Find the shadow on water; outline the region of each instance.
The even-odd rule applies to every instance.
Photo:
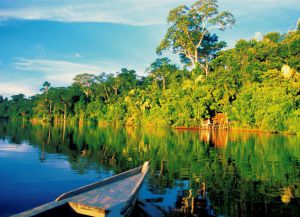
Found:
[[[55,156],[63,156],[62,160],[67,160],[70,170],[76,173],[79,177],[92,171],[96,172],[95,179],[105,172],[109,171],[114,174],[139,166],[146,160],[151,160],[151,167],[149,175],[140,193],[140,199],[158,207],[168,216],[298,216],[300,212],[300,139],[296,136],[289,136],[254,133],[218,131],[196,131],[156,129],[152,128],[145,129],[81,126],[64,128],[60,126],[21,124],[5,121],[0,121],[0,138],[4,143],[13,144],[21,146],[25,143],[32,147],[37,149],[40,164],[45,165]],[[36,179],[40,177],[29,177]],[[49,201],[54,199],[49,197]]]

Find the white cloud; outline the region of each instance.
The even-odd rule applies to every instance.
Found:
[[[125,60],[118,61],[118,62],[110,60],[104,60],[97,62],[89,63],[80,63],[61,60],[39,59],[28,59],[19,57],[12,63],[13,69],[20,72],[24,72],[21,77],[12,81],[6,82],[0,81],[0,95],[5,97],[9,97],[16,94],[22,93],[28,96],[32,96],[38,93],[42,83],[46,80],[50,82],[52,86],[56,87],[59,86],[66,86],[71,84],[75,75],[84,73],[99,74],[103,72],[110,73],[114,73],[118,71],[122,68],[135,69],[139,75],[143,75],[145,70],[146,66],[139,66],[138,63]],[[35,74],[33,77],[32,73],[40,73],[39,77]]]
[[[32,72],[39,72],[44,78],[55,85],[68,85],[72,82],[75,75],[85,73],[98,74],[102,72],[110,73],[114,73],[125,67],[137,70],[138,75],[144,73],[144,67],[135,62],[131,62],[123,60],[118,61],[106,60],[99,61],[91,63],[80,63],[62,60],[38,59],[16,58],[13,64],[14,69],[17,70]]]
[[[21,93],[22,93],[26,96],[31,96],[37,93],[39,91],[32,86],[33,85],[27,84],[24,82],[16,81],[18,82],[0,82],[0,95],[4,96],[5,97],[10,97],[11,95],[15,95]]]
[[[12,65],[14,69],[20,72],[22,71],[24,73],[18,78],[16,78],[7,82],[0,81],[0,95],[5,97],[9,97],[16,94],[22,93],[27,96],[31,96],[39,93],[39,90],[43,81],[47,80],[54,86],[65,86],[71,84],[76,74],[87,73],[92,73],[97,74],[108,69],[111,64],[103,64],[104,67],[100,67],[96,64],[85,64],[72,62],[61,60],[37,59],[16,58]],[[41,73],[37,76],[36,74],[33,77],[32,73]],[[25,74],[28,72],[28,75]]]
[[[3,152],[29,152],[32,148],[26,144],[23,144],[25,143],[19,145],[7,144],[5,143],[0,145],[0,151]]]
[[[166,23],[166,15],[170,9],[180,4],[189,2],[190,1],[170,0],[160,0],[162,1],[154,0],[122,0],[124,1],[115,0],[105,1],[93,0],[87,1],[80,0],[48,1],[44,1],[30,0],[27,4],[20,0],[16,0],[13,6],[0,9],[0,19],[4,20],[13,18],[29,20],[50,20],[66,22],[106,22],[119,23],[133,25],[146,25]]]
[[[193,0],[124,0],[112,0],[108,1],[104,0],[48,0],[44,1],[36,0],[29,0],[25,1],[21,0],[16,0],[7,6],[1,8],[1,2],[0,4],[0,20],[10,19],[12,18],[32,20],[50,20],[66,22],[108,22],[135,25],[165,24],[167,15],[169,10],[179,5],[184,4],[189,5],[193,3]],[[279,9],[277,10],[288,8],[295,10],[300,10],[299,0],[242,0],[223,0],[218,2],[221,7],[231,11],[235,14],[239,16],[255,14],[258,11],[265,11],[265,13],[270,13],[270,9]]]
[[[32,72],[39,72],[43,75],[45,79],[58,85],[63,85],[70,84],[75,76],[75,75],[83,73],[98,73],[102,71],[100,67],[96,65],[90,64],[84,64],[67,61],[61,60],[37,59],[16,58],[16,60],[13,64],[13,67],[17,70],[27,71]]]

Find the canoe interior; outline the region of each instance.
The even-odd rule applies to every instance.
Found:
[[[92,216],[96,213],[99,215],[105,210],[111,210],[112,213],[116,210],[119,210],[124,207],[126,203],[135,192],[134,190],[137,183],[142,177],[142,173],[137,174],[105,185],[100,188],[96,188],[88,191],[83,194],[78,194],[74,196],[68,198],[68,201],[74,210],[78,212]],[[98,207],[102,209],[97,210]]]
[[[76,212],[70,205],[69,203],[65,203],[65,204],[56,207],[52,209],[47,210],[41,213],[34,215],[36,217],[71,217],[87,217],[88,215],[81,214]]]
[[[108,178],[98,182],[93,183],[71,191],[63,194],[56,199],[55,201],[60,201],[60,200],[68,198],[74,196],[78,194],[81,194],[93,189],[98,188],[104,187],[107,185],[109,185],[132,176],[137,174],[142,173],[142,168],[145,166],[141,167],[143,166],[136,168]]]
[[[68,192],[60,196],[53,202],[43,205],[14,216],[37,216],[41,217],[56,216],[104,216],[127,216],[130,214],[137,199],[137,195],[143,181],[149,169],[149,162],[145,162],[143,166],[130,170],[106,179]]]

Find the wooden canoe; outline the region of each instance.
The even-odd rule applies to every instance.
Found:
[[[27,217],[32,216],[41,217],[56,216],[54,217],[65,216],[97,216],[101,217],[108,216],[129,216],[137,200],[138,192],[149,169],[149,162],[145,162],[142,166],[130,170],[103,180],[74,190],[63,194],[54,201],[24,212],[14,215],[16,217]]]

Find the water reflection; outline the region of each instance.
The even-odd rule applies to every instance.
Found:
[[[151,128],[145,129],[123,128],[101,128],[88,126],[70,127],[25,124],[21,127],[17,123],[7,122],[0,122],[0,138],[12,144],[22,144],[25,140],[30,146],[38,148],[39,160],[43,163],[48,162],[48,157],[54,154],[65,156],[72,171],[76,171],[79,176],[96,170],[98,175],[105,171],[114,171],[111,173],[118,173],[140,165],[146,160],[151,160],[151,170],[145,186],[141,191],[141,198],[155,203],[168,212],[167,216],[214,216],[218,215],[227,216],[254,216],[258,215],[271,216],[297,216],[300,211],[300,204],[299,200],[300,192],[300,152],[299,137],[222,131],[198,131],[168,130]]]

